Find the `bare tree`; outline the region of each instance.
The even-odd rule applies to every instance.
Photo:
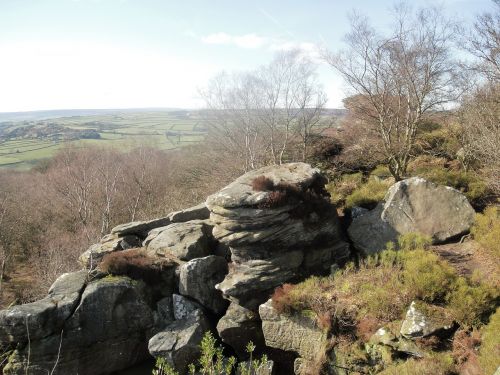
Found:
[[[207,116],[209,131],[209,140],[233,157],[238,157],[244,160],[243,170],[247,171],[269,163],[280,164],[286,161],[291,139],[298,135],[303,139],[303,144],[307,144],[314,127],[318,124],[327,98],[315,78],[316,65],[299,50],[278,53],[271,63],[252,72],[232,75],[220,74],[211,81],[207,89],[202,94],[208,107]],[[305,146],[302,155],[305,160]]]
[[[470,70],[476,80],[470,79],[473,84],[467,86],[470,90],[462,99],[461,107],[458,112],[462,133],[467,145],[467,151],[471,151],[472,155],[482,164],[482,168],[489,180],[489,186],[495,193],[500,194],[500,0],[494,0],[495,13],[484,13],[478,16],[471,30],[465,28],[461,30],[463,34],[463,48],[471,54],[472,58],[463,65]]]
[[[405,176],[408,163],[412,155],[419,127],[425,119],[426,115],[440,108],[446,103],[458,97],[453,84],[454,64],[448,52],[453,33],[453,24],[445,19],[437,9],[432,8],[422,9],[414,13],[407,6],[401,5],[396,8],[396,23],[388,36],[379,35],[370,25],[366,18],[356,14],[351,17],[351,31],[346,35],[347,50],[337,54],[325,53],[325,60],[341,74],[353,95],[359,95],[363,98],[357,102],[356,112],[367,126],[371,127],[381,142],[383,155],[392,174],[398,181]]]
[[[229,154],[234,158],[243,160],[242,170],[247,171],[255,168],[261,163],[262,153],[261,143],[257,140],[260,136],[258,120],[254,113],[256,106],[256,90],[255,77],[250,74],[233,74],[221,73],[211,80],[206,90],[202,92],[207,108],[205,119],[209,129],[208,140],[222,152]]]
[[[475,59],[472,64],[468,64],[471,69],[485,78],[489,81],[499,83],[500,81],[500,0],[493,0],[495,11],[491,13],[487,12],[478,16],[473,26],[472,30],[463,30],[465,37],[465,41],[462,45]]]

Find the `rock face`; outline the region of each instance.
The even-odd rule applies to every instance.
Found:
[[[172,256],[182,260],[187,261],[192,259],[206,256],[211,254],[213,246],[213,238],[211,234],[212,227],[204,221],[198,220],[181,223],[175,223],[165,227],[157,228],[149,234],[145,241],[147,248],[147,252],[152,255],[165,257]]]
[[[304,163],[292,163],[279,166],[272,166],[249,172],[207,199],[206,204],[211,213],[210,218],[214,225],[213,234],[216,240],[229,247],[231,254],[232,266],[226,278],[217,286],[229,300],[254,310],[268,298],[269,291],[287,281],[302,278],[312,273],[328,272],[331,264],[343,261],[348,255],[348,248],[340,238],[336,210],[329,202],[328,196],[324,189],[325,179],[318,170]],[[265,179],[262,187],[255,186],[258,179]]]
[[[200,310],[196,310],[183,319],[174,322],[163,330],[150,339],[148,346],[149,352],[155,357],[163,357],[176,369],[182,373],[186,373],[187,366],[191,363],[195,363],[199,357],[200,353],[200,348],[199,346],[205,332],[210,329],[208,321],[204,315]]]
[[[180,267],[179,286],[179,290],[181,294],[195,299],[201,304],[216,314],[220,314],[224,313],[228,305],[227,301],[222,298],[221,292],[215,289],[215,285],[219,282],[223,280],[228,271],[228,265],[224,258],[213,255],[207,257],[194,259],[184,264]]]
[[[375,209],[354,219],[348,230],[349,235],[357,249],[367,254],[373,253],[384,249],[387,242],[396,241],[399,235],[412,232],[418,232],[431,237],[434,243],[439,243],[468,232],[474,221],[475,212],[463,194],[452,188],[437,185],[418,177],[414,177],[395,184],[391,187],[384,198],[384,202],[379,204]]]
[[[273,308],[271,299],[259,306],[259,314],[262,321],[262,328],[266,344],[270,347],[297,353],[303,359],[307,361],[314,361],[318,354],[324,353],[327,337],[327,333],[322,329],[318,327],[314,321],[307,317],[298,315],[291,315],[291,316],[280,314]]]
[[[153,313],[147,302],[148,296],[143,284],[125,277],[106,278],[91,282],[85,286],[81,272],[62,276],[51,289],[53,293],[44,300],[4,310],[0,318],[0,326],[9,332],[2,332],[2,343],[17,342],[17,347],[4,370],[4,374],[45,374],[51,371],[56,364],[54,374],[107,374],[130,366],[148,357],[146,343],[148,332],[154,325]],[[54,298],[51,310],[46,307],[50,298]],[[30,345],[27,345],[27,325],[30,335]]]
[[[262,324],[258,314],[235,303],[231,303],[225,315],[219,321],[217,325],[217,331],[223,342],[227,344],[233,348],[239,358],[246,358],[248,355],[246,348],[247,344],[251,341],[255,344],[258,349],[264,347],[265,343],[262,331]]]

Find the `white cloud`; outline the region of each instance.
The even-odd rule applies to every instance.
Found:
[[[310,42],[281,41],[275,41],[270,46],[271,51],[281,51],[300,50],[302,54],[317,62],[318,63],[322,62],[319,46],[315,44]]]
[[[268,43],[268,39],[260,36],[254,33],[252,33],[241,35],[232,35],[222,32],[218,32],[201,37],[201,42],[208,44],[231,45],[243,48],[250,48],[250,49],[263,47]]]
[[[252,33],[241,35],[233,35],[223,32],[218,32],[201,37],[200,39],[204,44],[223,45],[230,45],[250,49],[265,48],[274,52],[278,51],[301,50],[303,54],[315,60],[320,60],[319,48],[316,44],[305,41],[297,41],[276,37],[270,37],[260,36],[254,33]],[[191,37],[195,35],[194,33],[190,33]]]

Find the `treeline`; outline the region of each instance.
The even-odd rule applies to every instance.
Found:
[[[3,306],[12,302],[26,302],[44,293],[58,275],[79,268],[76,258],[92,244],[96,242],[114,226],[120,223],[163,216],[172,211],[205,201],[206,196],[231,180],[241,172],[233,169],[203,145],[183,149],[177,152],[164,152],[143,145],[128,152],[121,152],[112,149],[96,148],[79,149],[65,148],[52,160],[42,163],[30,172],[0,171],[0,254],[2,287],[1,292]]]
[[[465,27],[446,17],[440,9],[431,7],[414,10],[407,3],[396,5],[391,15],[392,27],[383,32],[374,28],[367,17],[355,13],[351,18],[351,29],[345,37],[346,47],[338,51],[320,50],[316,56],[310,56],[301,51],[282,52],[269,64],[252,71],[235,74],[224,73],[216,76],[202,93],[208,109],[209,136],[220,152],[226,152],[239,158],[245,170],[267,164],[307,159],[310,145],[316,136],[332,126],[331,118],[325,115],[326,96],[316,77],[318,60],[331,66],[343,79],[348,91],[344,104],[348,112],[348,119],[342,128],[344,141],[360,158],[385,165],[397,181],[408,176],[408,167],[418,154],[427,126],[446,117],[444,125],[460,144],[457,155],[448,156],[462,160],[464,169],[477,168],[486,174],[492,187],[498,191],[500,178],[500,0],[494,0],[494,11],[477,16],[473,27]]]

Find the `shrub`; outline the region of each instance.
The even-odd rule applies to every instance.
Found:
[[[497,307],[499,300],[499,292],[497,288],[484,283],[475,283],[464,278],[459,278],[452,289],[447,298],[449,306],[454,316],[455,320],[464,326],[478,326],[482,324]]]
[[[389,170],[389,168],[385,165],[379,165],[369,174],[372,176],[378,177],[383,179],[392,177],[392,175]]]
[[[416,297],[428,302],[442,301],[448,292],[456,282],[457,276],[455,270],[447,263],[434,254],[423,250],[416,250],[405,253],[404,258],[404,264],[403,277],[404,283],[414,291]]]
[[[496,312],[491,316],[488,324],[482,328],[481,332],[482,336],[482,343],[479,354],[479,362],[484,374],[493,374],[500,365],[500,334],[499,336],[500,328],[500,308],[498,308]]]
[[[476,217],[475,223],[471,229],[471,234],[476,241],[481,244],[484,249],[489,252],[493,259],[499,260],[500,256],[500,208],[498,207],[491,206],[486,208],[483,214],[477,214]]]
[[[432,243],[432,239],[428,236],[418,233],[409,233],[398,236],[398,248],[403,251],[408,251],[420,249],[428,249]]]
[[[252,186],[253,190],[258,191],[268,191],[273,190],[274,186],[274,184],[272,180],[262,175],[257,177],[252,180]]]
[[[386,193],[390,185],[390,181],[381,181],[371,178],[368,181],[355,190],[349,195],[346,197],[345,204],[347,208],[351,208],[354,206],[359,206],[368,208],[372,208],[379,202],[383,200]]]
[[[481,371],[478,360],[478,349],[481,342],[481,337],[478,331],[476,330],[469,332],[463,329],[459,329],[454,335],[452,345],[452,355],[461,373],[471,375],[481,375]]]
[[[337,205],[344,204],[346,197],[359,187],[363,182],[363,177],[362,173],[355,173],[353,174],[345,174],[336,180],[330,183],[326,186],[327,190],[331,197],[331,202]]]
[[[148,256],[143,248],[138,248],[136,249],[132,249],[114,252],[105,256],[99,265],[99,269],[106,273],[114,275],[125,275],[135,279],[141,279],[153,283],[161,280],[161,271],[167,266],[172,264],[173,260]]]
[[[443,352],[441,353],[436,353],[431,356],[425,357],[421,359],[409,359],[391,366],[389,366],[383,371],[379,373],[382,375],[447,375],[456,374],[452,356],[447,352]]]

